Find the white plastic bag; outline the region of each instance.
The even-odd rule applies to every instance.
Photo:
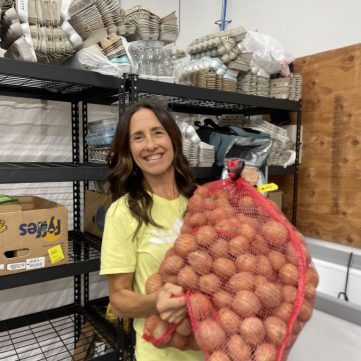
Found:
[[[91,46],[80,50],[65,64],[73,68],[95,71],[103,74],[112,76],[121,77],[125,73],[130,73],[130,63],[118,64],[113,64],[102,52],[100,48],[96,45]]]
[[[283,47],[276,39],[269,35],[258,32],[248,31],[245,38],[242,43],[243,47],[248,51],[253,53],[251,62],[252,72],[253,72],[261,76],[281,73],[281,75],[289,77],[290,73],[288,65],[294,60],[293,56],[285,51]]]

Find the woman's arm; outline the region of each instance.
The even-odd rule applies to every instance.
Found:
[[[134,292],[132,288],[134,273],[125,273],[123,274],[114,274],[108,276],[109,297],[113,312],[121,317],[131,318],[146,317],[150,315],[159,313],[161,318],[171,323],[179,323],[184,319],[186,312],[185,301],[183,296],[183,290],[181,287],[168,283],[164,285],[160,290],[148,295],[144,295]]]

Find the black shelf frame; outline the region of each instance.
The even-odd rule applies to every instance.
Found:
[[[51,182],[78,181],[96,181],[105,179],[108,171],[106,166],[102,164],[88,163],[74,163],[70,162],[66,163],[54,162],[4,162],[0,164],[0,183],[18,183]]]
[[[16,61],[12,59],[0,58],[0,93],[1,95],[59,101],[64,102],[79,102],[85,100],[96,103],[99,98],[99,104],[104,103],[104,99],[108,98],[112,95],[117,94],[121,82],[119,78],[105,75],[89,71],[72,69],[62,66]]]

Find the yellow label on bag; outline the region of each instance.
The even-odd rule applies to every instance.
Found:
[[[262,185],[257,187],[257,190],[262,193],[278,190],[278,186],[274,183],[267,183],[269,184]]]
[[[61,245],[58,245],[48,249],[48,253],[50,258],[51,263],[54,264],[63,260],[64,258],[63,250],[62,249]]]

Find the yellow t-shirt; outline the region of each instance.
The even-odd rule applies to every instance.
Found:
[[[131,240],[137,225],[136,219],[131,215],[127,203],[127,196],[122,197],[112,204],[107,212],[102,242],[101,263],[100,275],[134,272],[134,291],[145,295],[144,287],[147,278],[152,274],[158,271],[159,266],[167,251],[171,247],[178,236],[183,222],[182,217],[187,205],[187,199],[182,196],[172,201],[153,195],[153,206],[151,212],[153,219],[164,228],[158,228],[151,225],[146,226],[143,224],[135,240]],[[144,322],[144,318],[138,318],[133,321],[136,334],[136,348],[135,353],[137,361],[199,361],[204,360],[203,353],[190,351],[181,351],[174,348],[159,349],[142,339]]]

